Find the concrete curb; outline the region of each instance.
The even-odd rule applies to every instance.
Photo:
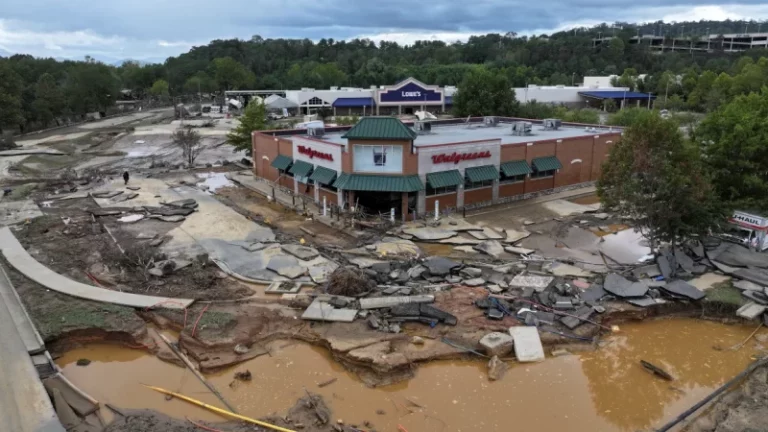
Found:
[[[84,284],[74,281],[54,272],[40,263],[31,256],[27,252],[7,227],[2,227],[0,231],[0,247],[5,258],[13,267],[30,279],[50,289],[61,293],[88,300],[115,304],[137,308],[151,308],[157,306],[170,309],[187,309],[195,300],[189,299],[149,296],[113,291]]]

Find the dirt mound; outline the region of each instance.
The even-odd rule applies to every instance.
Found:
[[[331,412],[320,395],[313,394],[298,400],[285,417],[272,416],[261,420],[271,424],[290,429],[300,430],[304,432],[323,432],[333,430],[333,422]],[[202,430],[187,420],[175,419],[160,413],[149,410],[121,410],[126,416],[122,417],[117,415],[115,421],[105,428],[103,432],[198,432]],[[224,432],[251,432],[257,430],[267,430],[250,424],[229,422],[225,423],[212,423],[193,420],[197,423]],[[321,423],[320,418],[321,416],[325,421]],[[342,429],[350,431],[353,429]]]
[[[352,296],[356,296],[370,291],[376,287],[376,282],[361,270],[353,267],[340,267],[329,276],[327,284],[327,292],[333,295]]]

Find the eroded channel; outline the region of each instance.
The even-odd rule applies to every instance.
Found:
[[[514,364],[501,381],[489,382],[485,362],[476,360],[434,362],[421,366],[412,381],[381,388],[369,388],[331,359],[323,349],[291,341],[276,341],[270,345],[271,356],[263,356],[208,377],[230,403],[236,406],[241,414],[258,417],[273,413],[282,413],[308,390],[323,395],[337,419],[360,425],[367,420],[379,431],[397,430],[399,424],[411,431],[503,431],[513,429],[587,431],[634,431],[657,426],[686,409],[747,366],[762,348],[755,338],[738,351],[727,349],[748,337],[754,328],[689,319],[667,319],[622,325],[620,332],[604,339],[604,346],[598,350],[550,358],[540,364]],[[101,402],[124,408],[156,410],[178,418],[224,420],[206,411],[177,400],[168,400],[140,384],[158,386],[190,396],[216,406],[221,404],[188,371],[136,350],[109,345],[95,345],[68,352],[56,361],[69,379]],[[639,366],[641,358],[662,367],[676,378],[673,382],[662,381]],[[254,375],[251,382],[234,382],[234,372],[247,369]],[[91,359],[89,366],[76,366],[77,359]],[[334,378],[335,382],[322,388],[317,385]]]

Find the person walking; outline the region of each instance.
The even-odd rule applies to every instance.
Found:
[[[129,180],[129,174],[126,170],[123,174],[123,177],[125,185],[127,185]]]

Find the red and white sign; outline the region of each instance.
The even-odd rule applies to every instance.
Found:
[[[333,155],[329,153],[325,153],[319,152],[311,148],[299,145],[297,148],[299,153],[307,155],[311,159],[315,158],[324,159],[329,161],[333,161]]]
[[[439,154],[431,156],[432,162],[436,164],[441,163],[452,163],[457,164],[462,161],[489,158],[491,157],[491,151],[480,151],[482,152],[461,153]]]

